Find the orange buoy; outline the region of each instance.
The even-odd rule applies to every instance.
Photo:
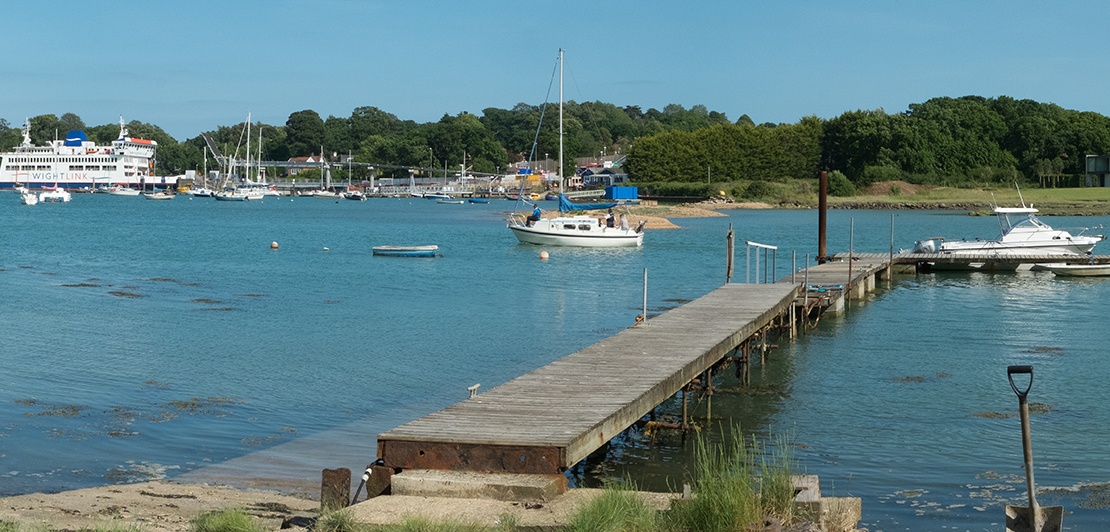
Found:
[[[549,259],[549,255],[547,251],[541,251],[538,257],[542,260],[547,260]]]

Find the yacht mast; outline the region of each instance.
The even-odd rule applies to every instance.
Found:
[[[563,167],[563,58],[564,50],[560,48],[559,53],[560,77],[560,92],[559,121],[559,168],[556,170],[559,177],[559,193],[563,193],[563,178],[562,173]]]
[[[248,113],[247,126],[247,130],[246,163],[244,168],[244,172],[246,181],[250,181],[250,174],[249,176],[250,168],[250,137],[251,115],[252,114]],[[240,182],[243,182],[243,178],[241,176]]]

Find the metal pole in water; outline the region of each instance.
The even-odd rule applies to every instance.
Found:
[[[755,283],[758,284],[759,282],[759,258],[760,248],[756,246],[755,263]]]
[[[764,270],[763,283],[766,284],[767,282],[768,269],[767,266],[767,258],[766,256],[767,250],[764,250]]]
[[[733,273],[734,242],[734,234],[731,222],[726,237],[726,284],[728,284]]]

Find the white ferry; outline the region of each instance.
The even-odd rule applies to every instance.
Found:
[[[10,189],[23,185],[32,188],[54,185],[69,189],[88,187],[94,189],[115,185],[175,184],[176,177],[154,177],[154,167],[157,145],[155,141],[128,137],[128,132],[121,116],[119,138],[109,146],[96,146],[94,142],[88,141],[84,131],[69,131],[64,141],[56,140],[45,146],[33,146],[30,137],[30,123],[28,118],[22,128],[23,142],[11,152],[0,153],[0,189]]]

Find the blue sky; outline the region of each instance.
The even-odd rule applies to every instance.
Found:
[[[426,122],[465,111],[480,115],[484,108],[543,103],[559,48],[566,49],[565,99],[662,108],[668,104],[703,105],[735,120],[746,113],[756,122],[792,123],[809,114],[829,119],[849,110],[880,108],[892,113],[937,96],[1011,96],[1109,115],[1110,40],[1105,27],[1110,18],[1110,2],[950,1],[585,1],[543,2],[411,0],[119,1],[113,3],[46,1],[5,5],[5,29],[0,50],[0,116],[16,127],[29,115],[75,113],[91,126],[131,119],[158,125],[179,140],[251,117],[268,124],[284,124],[291,113],[309,108],[327,116],[347,117],[358,106],[374,106],[404,119]]]

